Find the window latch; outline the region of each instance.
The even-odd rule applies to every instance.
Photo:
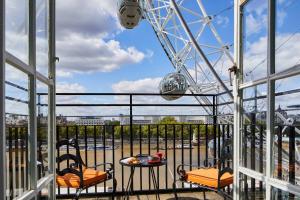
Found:
[[[236,65],[232,66],[232,67],[228,69],[229,73],[230,82],[230,86],[232,86],[232,74],[233,72],[235,76],[236,74],[238,69]]]

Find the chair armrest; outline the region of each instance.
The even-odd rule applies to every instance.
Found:
[[[182,164],[178,166],[177,167],[177,174],[182,178],[184,178],[186,174],[186,169],[185,171],[184,167],[193,167],[198,169],[201,167],[197,165]]]
[[[105,163],[101,163],[96,165],[92,167],[87,167],[90,168],[97,168],[97,167],[109,165],[108,169],[107,167],[105,171],[110,175],[112,175],[114,172],[113,168],[114,170],[114,164],[112,163],[107,163],[109,162]]]

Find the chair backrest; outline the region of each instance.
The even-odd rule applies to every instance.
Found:
[[[218,182],[218,186],[220,186],[220,180],[222,176],[226,173],[234,174],[233,173],[233,168],[229,166],[227,166],[227,162],[231,161],[232,164],[233,156],[233,143],[232,138],[228,138],[223,141],[221,150],[220,155],[218,166],[219,171]]]
[[[226,138],[228,139],[224,139],[224,141],[222,143],[222,147],[220,153],[220,158],[221,162],[225,162],[229,160],[232,160],[233,158],[233,145],[232,138]]]
[[[57,165],[58,167],[60,163],[64,162],[68,162],[69,164],[70,165],[66,165],[66,167],[62,169],[57,168],[56,171],[58,175],[63,176],[68,173],[71,173],[76,175],[79,176],[80,180],[80,184],[82,188],[83,186],[83,168],[85,165],[80,155],[80,151],[78,143],[79,142],[75,139],[71,139],[67,140],[62,140],[58,142],[57,141],[56,148],[59,152],[61,147],[66,147],[66,149],[70,149],[70,147],[73,147],[75,150],[75,154],[67,153],[63,154],[56,158]]]

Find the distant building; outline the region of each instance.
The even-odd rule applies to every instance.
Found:
[[[6,124],[8,125],[19,126],[23,126],[28,125],[28,117],[26,116],[22,116],[11,114],[7,116],[6,119]]]
[[[91,125],[89,126],[98,125],[104,125],[105,123],[105,121],[100,117],[83,117],[77,120],[75,120],[75,124],[78,125]]]
[[[185,123],[183,122],[187,122],[187,116],[181,115],[183,116],[179,116],[178,118],[178,122]]]
[[[67,118],[61,115],[57,116],[56,117],[56,124],[59,125],[66,125],[68,123]]]

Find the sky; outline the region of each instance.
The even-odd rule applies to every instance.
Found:
[[[117,9],[115,1],[106,1],[92,0],[82,4],[82,0],[57,1],[57,19],[63,19],[58,22],[57,33],[58,40],[57,45],[57,55],[61,58],[57,66],[58,83],[58,87],[81,85],[77,89],[92,92],[158,92],[158,85],[161,78],[174,70],[158,41],[151,26],[147,20],[142,20],[138,27],[132,30],[126,30],[120,26],[117,17]],[[203,2],[207,6],[207,10],[214,13],[226,7],[230,6],[231,2],[219,0],[217,6],[207,0]],[[223,36],[227,41],[232,43],[232,31],[225,28],[231,26],[232,20],[226,19],[218,19],[220,24],[224,20],[225,22],[220,27],[223,31]],[[229,15],[233,13],[228,12]],[[73,19],[80,19],[75,21]]]
[[[120,26],[117,16],[117,4],[116,0],[105,1],[99,0],[84,1],[80,0],[57,1],[56,47],[59,60],[57,64],[57,92],[159,92],[159,83],[164,76],[175,71],[156,37],[150,23],[146,20],[142,20],[138,26],[132,30],[127,30]],[[244,10],[245,14],[244,54],[245,80],[252,80],[262,77],[266,72],[266,40],[267,8],[266,1],[252,0]],[[277,48],[276,71],[280,71],[299,63],[300,39],[300,24],[297,20],[300,3],[296,0],[277,0],[277,31],[276,44]],[[6,28],[7,38],[6,47],[9,52],[15,55],[23,61],[28,64],[28,48],[26,18],[26,1],[12,0],[7,2],[6,16]],[[234,36],[233,29],[233,9],[225,9],[232,5],[233,1],[216,0],[218,1],[203,0],[204,7],[209,15],[218,14],[213,21],[214,26],[225,44],[232,45]],[[37,70],[47,77],[47,14],[45,10],[45,1],[37,0]],[[7,70],[7,80],[27,88],[28,83],[25,74],[19,72],[8,65]],[[58,102],[69,103],[99,102],[98,98],[58,97]],[[275,82],[278,91],[296,87],[300,81],[297,78]],[[288,97],[291,101],[285,102],[286,96],[278,98],[276,104],[296,104],[299,97],[298,93]],[[18,92],[8,86],[7,94],[27,101],[28,97],[26,92]],[[224,80],[228,80],[227,68],[231,67],[227,61],[222,61],[221,68],[218,72]],[[199,40],[199,44],[206,43],[216,44],[209,32],[204,32],[204,36]],[[194,78],[207,73],[211,76],[206,68],[203,73],[189,68]],[[196,2],[184,0],[186,8],[192,9],[197,7]],[[186,21],[191,21],[195,19],[181,8]],[[46,86],[38,82],[38,92],[46,91]],[[162,102],[161,98],[145,98],[138,101],[150,100],[156,102]],[[190,24],[191,31],[195,32],[200,29],[195,25]],[[8,110],[15,110],[15,104],[8,104]],[[265,95],[266,89],[262,86],[259,92]],[[127,101],[125,99],[113,98],[115,102]],[[213,56],[209,59],[213,62],[217,59]],[[253,95],[253,90],[249,89],[249,96]],[[199,78],[199,83],[207,81]],[[26,106],[24,108],[16,110],[26,110]],[[75,110],[80,113],[83,110]],[[232,47],[229,52],[233,53]],[[203,64],[200,60],[199,64]]]

